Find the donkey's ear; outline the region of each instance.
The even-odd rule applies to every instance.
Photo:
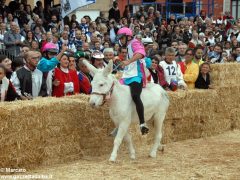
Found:
[[[88,70],[90,71],[93,76],[97,73],[98,69],[96,68],[86,60],[83,60],[83,64],[87,66]]]
[[[110,60],[107,66],[104,68],[103,75],[107,77],[111,72],[112,74],[113,68],[113,62],[114,61]]]

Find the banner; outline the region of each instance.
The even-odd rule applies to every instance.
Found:
[[[62,18],[63,18],[78,8],[94,3],[95,3],[95,0],[61,0],[61,4]]]

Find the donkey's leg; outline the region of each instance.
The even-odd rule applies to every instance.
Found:
[[[132,142],[132,138],[130,133],[128,131],[124,137],[124,139],[128,144],[128,145],[130,156],[131,159],[135,159],[135,150]]]
[[[113,150],[111,154],[111,156],[109,160],[110,161],[115,162],[117,157],[117,152],[122,141],[124,136],[125,136],[128,130],[128,128],[130,124],[130,122],[126,121],[124,121],[119,124],[119,125],[117,134],[114,140],[114,145]]]
[[[165,112],[164,114],[158,113],[154,115],[154,121],[155,135],[154,144],[150,152],[150,157],[156,158],[155,157],[157,156],[157,152],[158,148],[162,148],[161,147],[162,131],[163,123],[165,116]]]

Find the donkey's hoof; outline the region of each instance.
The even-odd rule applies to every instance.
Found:
[[[136,158],[135,154],[131,154],[130,157],[132,160],[135,160]]]
[[[159,151],[164,152],[164,148],[165,146],[164,145],[160,145],[158,148]]]
[[[116,157],[111,156],[109,159],[109,162],[115,163],[116,161]]]
[[[149,156],[152,158],[156,158],[157,157],[157,153],[152,151],[153,152],[150,152]]]

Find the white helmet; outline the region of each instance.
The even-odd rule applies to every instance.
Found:
[[[96,50],[92,52],[92,57],[96,59],[103,59],[104,58],[104,54],[100,51],[98,50]]]
[[[148,37],[144,38],[142,38],[142,43],[145,45],[149,44],[153,44],[153,42],[152,38]]]

